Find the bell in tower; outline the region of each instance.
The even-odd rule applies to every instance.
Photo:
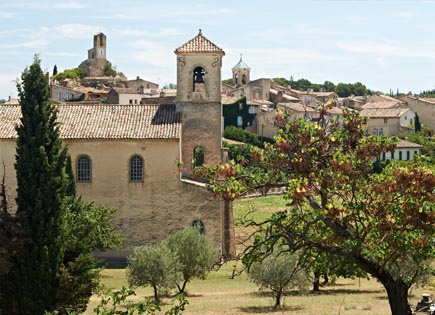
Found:
[[[198,92],[204,92],[205,90],[205,83],[204,79],[205,75],[205,69],[201,67],[197,67],[194,69],[193,78],[193,82],[194,80],[193,87],[193,91]]]

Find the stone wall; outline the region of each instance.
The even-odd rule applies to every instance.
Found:
[[[92,164],[92,181],[88,183],[77,183],[77,191],[85,201],[93,202],[98,205],[108,205],[118,209],[114,218],[114,223],[117,229],[125,237],[125,250],[100,254],[105,258],[115,261],[124,261],[133,246],[139,245],[164,239],[170,233],[180,229],[188,227],[196,220],[200,220],[204,223],[206,236],[211,242],[217,258],[223,251],[223,216],[224,204],[219,200],[213,199],[210,193],[204,187],[180,181],[177,165],[179,153],[179,141],[146,141],[65,141],[71,154],[74,171],[76,171],[77,160],[82,154],[90,157]],[[15,157],[15,142],[1,140],[0,145],[0,157],[6,164],[6,181],[7,193],[11,207],[15,208],[16,184],[14,165]],[[132,156],[138,154],[144,159],[144,182],[129,182],[129,161]],[[0,176],[3,177],[3,168],[0,168]],[[233,238],[229,243],[234,244]]]

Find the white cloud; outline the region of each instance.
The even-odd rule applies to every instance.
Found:
[[[408,11],[403,11],[393,12],[391,15],[392,17],[400,19],[403,22],[408,22],[412,20],[417,17],[417,12],[412,10],[406,10]]]
[[[347,52],[375,55],[379,56],[394,57],[419,58],[426,58],[435,59],[434,47],[425,47],[421,45],[415,49],[389,44],[369,42],[363,43],[365,42],[342,42],[337,44],[337,47]]]
[[[71,38],[90,38],[95,34],[99,32],[101,32],[101,27],[92,25],[76,24],[62,24],[64,25],[55,26],[52,30],[60,34],[61,36]],[[50,31],[50,29],[45,27],[44,31]]]
[[[85,3],[72,0],[68,0],[66,1],[19,1],[11,2],[0,4],[0,7],[12,8],[35,9],[80,9],[88,7]]]
[[[237,13],[233,9],[223,8],[218,9],[200,8],[179,8],[173,7],[168,9],[166,9],[158,15],[161,17],[177,17],[196,16],[194,17],[203,16],[212,16]],[[200,21],[198,22],[202,23],[205,21]]]
[[[173,53],[173,47],[168,47],[157,42],[145,41],[146,40],[133,41],[127,45],[136,48],[131,52],[129,54],[129,58],[140,62],[144,62],[153,66],[165,68],[173,64],[175,56]]]
[[[169,36],[177,36],[184,35],[185,33],[175,28],[164,28],[156,32],[152,32],[144,30],[132,29],[118,29],[111,31],[111,34],[126,36],[142,37],[149,38],[162,38],[162,36],[168,37]]]
[[[0,17],[1,19],[5,19],[14,18],[15,16],[15,14],[10,12],[0,12]]]
[[[0,44],[0,49],[5,49],[24,48],[36,48],[45,46],[49,43],[45,40],[34,40],[30,41],[16,43],[8,44]]]

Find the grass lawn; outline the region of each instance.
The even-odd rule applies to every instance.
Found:
[[[189,304],[183,314],[188,315],[211,315],[226,314],[230,315],[269,314],[332,315],[345,314],[360,315],[364,314],[375,315],[386,315],[390,314],[386,293],[382,286],[376,280],[356,279],[343,279],[339,278],[334,286],[323,286],[320,293],[304,292],[287,292],[282,301],[283,307],[278,310],[273,310],[274,301],[271,295],[266,292],[260,292],[257,286],[249,281],[245,273],[231,280],[232,272],[236,263],[230,261],[217,271],[212,271],[206,280],[194,280],[187,285]],[[284,209],[285,203],[281,197],[265,197],[267,198],[246,199],[237,201],[234,208],[236,221],[251,209],[260,209],[256,214],[256,218],[266,218],[268,214],[279,209]],[[127,284],[124,269],[107,269],[102,272],[104,285],[111,288],[119,288]],[[148,288],[137,288],[135,300],[139,300],[146,296],[152,298],[152,291]],[[410,295],[410,303],[414,306],[421,297],[424,289],[415,289]],[[92,310],[98,303],[100,297],[92,296],[86,314],[92,314]],[[171,303],[171,298],[165,298],[163,307],[164,311]],[[243,238],[244,232],[237,228],[236,235]]]

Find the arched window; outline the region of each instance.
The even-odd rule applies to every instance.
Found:
[[[87,156],[81,156],[78,158],[77,165],[77,181],[80,182],[90,182],[91,180],[91,161],[89,157]]]
[[[198,146],[194,148],[193,157],[193,165],[194,167],[201,166],[204,164],[204,149],[202,146]]]
[[[245,85],[247,83],[246,76],[244,73],[242,76],[242,84]]]
[[[130,181],[133,182],[142,182],[143,180],[143,160],[140,156],[134,155],[130,160]]]
[[[191,227],[195,229],[201,234],[205,234],[205,227],[203,222],[199,220],[196,220],[192,222]]]
[[[196,92],[204,92],[205,90],[205,79],[204,81],[205,73],[205,69],[201,67],[197,67],[194,69],[193,76],[193,91]]]

